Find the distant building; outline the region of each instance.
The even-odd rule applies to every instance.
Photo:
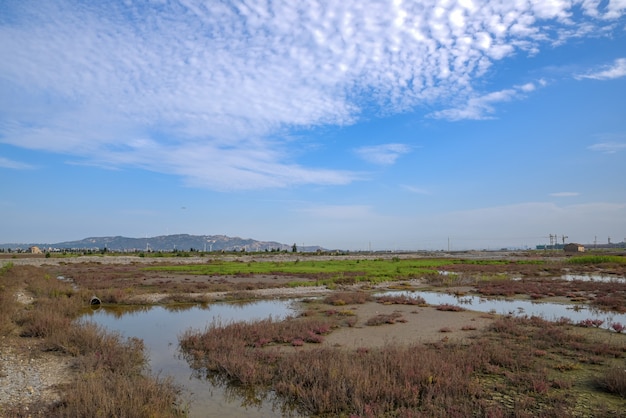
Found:
[[[584,246],[580,244],[574,243],[571,243],[567,244],[563,247],[564,251],[569,253],[584,252],[585,250]]]
[[[29,252],[33,254],[41,254],[43,253],[40,248],[36,246],[31,246],[33,247],[29,247]]]

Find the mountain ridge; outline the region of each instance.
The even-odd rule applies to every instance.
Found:
[[[291,251],[294,244],[286,244],[273,241],[261,241],[249,238],[233,237],[222,235],[204,235],[174,234],[140,238],[117,236],[89,237],[79,240],[54,243],[14,243],[0,244],[0,248],[15,250],[27,250],[31,247],[38,246],[42,251],[75,249],[94,250],[127,251],[223,251],[229,252],[234,251],[248,251],[252,252],[277,250],[282,251]],[[298,251],[307,252],[321,250],[324,248],[317,246],[307,246],[297,247]]]

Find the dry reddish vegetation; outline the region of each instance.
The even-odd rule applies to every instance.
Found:
[[[504,296],[527,295],[534,299],[557,296],[566,297],[573,302],[586,302],[597,307],[618,312],[626,312],[626,282],[608,282],[575,280],[571,281],[556,279],[524,279],[520,280],[499,280],[480,282],[475,285],[478,293],[485,296]]]
[[[0,271],[0,333],[3,345],[32,346],[47,352],[54,352],[73,359],[73,381],[62,387],[60,401],[52,404],[41,400],[29,405],[0,405],[0,415],[6,417],[44,416],[73,417],[103,416],[130,417],[161,417],[182,416],[184,411],[176,406],[178,391],[168,380],[162,380],[143,374],[147,359],[143,349],[143,342],[135,339],[126,340],[117,335],[109,334],[92,324],[78,324],[72,321],[78,317],[89,299],[85,290],[76,291],[67,283],[47,275],[44,269],[27,266],[13,266],[9,264]],[[15,297],[16,292],[23,292],[32,298],[32,303],[21,304]]]
[[[320,328],[320,324],[308,317],[301,320],[293,318],[283,322],[262,321],[251,324],[216,325],[201,333],[188,332],[181,339],[181,345],[193,367],[206,371],[208,377],[225,384],[235,384],[232,389],[241,396],[263,397],[269,390],[279,395],[284,411],[307,415],[371,417],[386,416],[417,417],[513,416],[517,417],[590,415],[597,416],[621,416],[626,405],[624,400],[610,404],[599,401],[580,401],[576,394],[591,390],[604,391],[620,395],[625,387],[626,379],[614,369],[616,359],[622,363],[626,353],[626,340],[622,338],[607,342],[599,342],[594,335],[584,336],[569,324],[547,322],[538,318],[522,319],[504,318],[495,322],[491,328],[468,345],[439,343],[429,345],[389,346],[380,349],[360,348],[355,350],[315,348],[318,338],[310,340],[312,344],[305,344],[308,335],[322,336],[334,326]],[[281,343],[293,346],[291,351],[281,350]]]
[[[129,264],[99,263],[68,263],[53,267],[54,274],[71,278],[79,287],[93,290],[106,303],[138,303],[132,296],[149,293],[162,293],[179,294],[217,292],[237,292],[265,288],[276,288],[284,286],[293,278],[277,275],[265,277],[255,277],[245,274],[234,276],[212,276],[173,274],[145,270],[146,265],[142,263]],[[167,264],[154,262],[150,266],[157,266]]]
[[[370,292],[334,291],[324,300],[330,309],[308,311],[301,317],[278,322],[269,320],[251,324],[214,325],[204,333],[187,333],[180,341],[190,363],[216,383],[228,384],[233,392],[253,402],[272,392],[287,414],[294,412],[306,415],[370,417],[387,416],[415,417],[484,416],[498,417],[565,416],[624,416],[626,377],[622,373],[626,349],[626,335],[598,329],[599,324],[589,322],[587,329],[564,321],[553,323],[534,318],[496,320],[488,330],[477,332],[465,343],[449,342],[447,334],[437,342],[426,344],[389,345],[381,348],[361,347],[357,349],[319,347],[328,334],[356,324],[350,305],[372,302]],[[249,299],[249,290],[285,286],[294,277],[277,273],[270,276],[231,275],[226,277],[196,276],[143,270],[144,264],[130,265],[79,263],[46,267],[51,276],[60,275],[72,278],[81,290],[72,290],[69,285],[50,278],[31,287],[24,279],[28,292],[41,299],[40,307],[29,312],[6,302],[8,296],[0,291],[0,332],[21,334],[25,338],[45,339],[48,348],[79,358],[86,385],[69,389],[64,402],[47,411],[58,415],[87,416],[91,404],[105,403],[101,410],[105,416],[120,416],[127,413],[117,401],[130,391],[142,402],[154,402],[156,416],[175,414],[175,391],[165,382],[141,375],[142,353],[138,341],[96,338],[97,330],[69,328],[77,300],[85,300],[94,292],[107,303],[128,303],[138,294],[156,292],[170,294],[169,301],[185,301],[184,293],[227,292]],[[626,307],[626,284],[558,280],[556,275],[597,272],[625,275],[624,264],[571,266],[561,257],[553,259],[532,256],[496,263],[468,262],[441,267],[457,275],[430,273],[421,279],[433,285],[467,285],[482,295],[527,295],[532,298],[560,296],[575,302],[585,301],[614,310]],[[376,298],[379,304],[422,305],[423,301],[402,296]],[[367,324],[384,326],[404,320],[398,313],[370,317]],[[356,281],[349,274],[334,283],[339,289]],[[297,279],[314,282],[323,276],[312,274]],[[438,309],[457,311],[459,306],[441,305]],[[475,327],[466,325],[459,329],[475,332]],[[442,333],[454,332],[451,327],[440,327]],[[32,271],[23,277],[40,274],[43,270]],[[2,290],[11,289],[4,281]],[[67,330],[56,335],[55,329]]]
[[[241,397],[263,398],[269,391],[278,395],[277,402],[285,414],[293,413],[316,416],[376,417],[381,416],[422,417],[478,416],[507,417],[622,416],[626,406],[626,372],[618,367],[626,356],[626,339],[615,333],[607,340],[608,333],[594,328],[588,332],[568,321],[549,322],[539,318],[504,318],[496,320],[488,330],[479,334],[468,343],[447,343],[447,336],[438,342],[427,344],[391,345],[380,348],[359,347],[355,350],[317,347],[325,335],[347,325],[323,308],[319,312],[334,320],[318,334],[314,311],[308,310],[302,318],[291,318],[284,322],[261,321],[253,324],[216,325],[202,333],[189,332],[181,338],[181,346],[193,367],[214,381],[230,386]],[[368,299],[360,292],[339,292],[323,301],[331,306],[364,304]],[[376,315],[365,324],[383,326],[403,320],[400,313]],[[375,299],[383,304],[414,304],[403,297]],[[457,311],[459,307],[452,305],[439,305],[440,310]],[[601,397],[602,392],[617,395],[613,398]],[[444,327],[439,332],[448,334],[452,329]],[[307,342],[306,335],[317,335]],[[470,325],[462,330],[475,330]],[[581,396],[594,392],[593,397]],[[275,335],[290,335],[287,339]]]
[[[350,292],[338,291],[331,294],[325,297],[324,302],[333,305],[338,306],[356,304],[361,304],[366,302],[372,300],[372,296],[368,293],[364,292],[354,291]]]

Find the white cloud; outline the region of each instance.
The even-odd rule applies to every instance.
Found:
[[[520,51],[536,52],[547,42],[581,35],[568,32],[577,24],[600,25],[595,21],[575,15],[576,5],[569,1],[493,2],[485,0],[392,2],[381,0],[364,3],[360,0],[295,2],[286,0],[237,3],[188,0],[158,4],[115,1],[85,4],[69,0],[47,2],[11,0],[0,5],[0,13],[5,17],[0,24],[0,97],[12,97],[11,103],[0,100],[0,142],[20,147],[68,154],[103,165],[131,165],[183,176],[190,184],[217,189],[281,187],[297,184],[344,184],[360,177],[357,173],[298,165],[285,145],[290,128],[353,124],[364,108],[391,114],[420,106],[444,103],[450,109],[432,113],[436,117],[452,119],[485,119],[494,113],[496,105],[533,90],[534,83],[486,94],[474,91],[474,86],[494,62]],[[601,10],[598,2],[584,1],[581,6],[587,15],[609,20],[623,16],[623,2],[611,1]],[[389,149],[380,153],[363,151],[377,164],[392,164],[404,151]],[[613,69],[604,70],[604,78],[620,73],[620,60]],[[452,99],[465,104],[450,106]]]
[[[622,16],[626,10],[626,0],[610,0],[606,8],[607,11],[604,17],[608,19],[614,19],[618,18]]]
[[[31,169],[35,168],[32,165],[25,163],[5,158],[0,156],[0,168],[14,169],[18,170]]]
[[[442,110],[431,113],[429,117],[454,121],[469,119],[474,120],[492,119],[496,110],[495,105],[501,103],[524,98],[526,94],[535,91],[538,87],[544,87],[547,83],[543,80],[538,80],[536,84],[531,82],[522,85],[518,85],[511,88],[484,94],[485,95],[469,95],[460,106]]]
[[[408,145],[396,143],[392,143],[390,144],[385,144],[373,146],[369,146],[361,147],[355,150],[358,156],[371,163],[379,165],[393,165],[399,157],[404,154],[409,153],[411,149]]]
[[[494,104],[512,100],[516,95],[517,91],[514,89],[508,89],[486,94],[482,96],[472,97],[467,100],[461,107],[453,108],[434,112],[429,116],[438,119],[446,119],[454,121],[468,119],[478,120],[492,118],[491,114],[495,112]]]
[[[613,64],[609,66],[607,66],[601,70],[592,72],[585,74],[575,76],[575,78],[580,79],[609,80],[619,78],[626,76],[626,58],[620,58],[615,60]]]
[[[604,153],[612,154],[626,149],[626,143],[612,142],[605,142],[601,143],[597,143],[592,145],[587,148],[591,150]]]
[[[521,91],[526,92],[531,92],[535,90],[536,88],[535,84],[533,83],[527,83],[518,87]]]

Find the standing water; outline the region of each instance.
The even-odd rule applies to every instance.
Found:
[[[590,308],[586,305],[578,305],[547,302],[538,302],[529,300],[494,298],[485,298],[478,296],[457,296],[444,293],[424,291],[388,291],[379,295],[404,295],[415,298],[422,297],[428,305],[450,304],[457,305],[473,311],[493,313],[503,315],[522,316],[537,316],[549,321],[556,321],[566,317],[575,324],[588,319],[595,319],[603,321],[602,328],[609,329],[612,323],[618,322],[626,326],[626,314]]]
[[[182,357],[178,345],[178,337],[189,328],[201,331],[215,321],[224,325],[232,322],[262,320],[270,317],[278,320],[297,313],[293,305],[294,300],[286,301],[261,301],[242,305],[221,303],[209,305],[205,308],[195,306],[185,309],[168,309],[162,306],[150,307],[135,312],[127,311],[100,309],[85,315],[82,319],[91,321],[111,331],[118,332],[125,337],[134,337],[142,339],[148,354],[151,372],[162,377],[171,376],[183,389],[183,401],[189,402],[189,417],[219,416],[223,418],[249,416],[273,418],[282,416],[281,412],[272,408],[271,402],[250,405],[245,399],[229,396],[223,387],[216,386],[195,372]],[[382,293],[387,295],[402,294],[413,297],[423,297],[428,305],[457,304],[474,311],[520,316],[539,316],[552,322],[564,317],[575,323],[588,319],[599,319],[603,321],[602,328],[609,328],[614,321],[626,324],[626,315],[592,309],[587,306],[505,299],[488,299],[477,296],[466,296],[460,297],[443,293],[423,291],[391,291]]]
[[[143,340],[149,359],[149,366],[152,372],[162,377],[171,376],[176,384],[183,388],[183,402],[189,402],[189,417],[219,416],[224,418],[245,416],[266,417],[281,417],[280,411],[274,411],[271,405],[262,404],[251,406],[242,404],[244,400],[230,398],[221,387],[216,387],[202,377],[194,373],[179,351],[178,338],[184,331],[190,328],[201,331],[215,321],[224,324],[232,322],[260,320],[270,318],[279,320],[295,313],[291,301],[260,301],[247,304],[231,304],[221,303],[209,305],[205,308],[196,306],[185,309],[169,309],[159,306],[144,309],[134,312],[130,311],[110,310],[103,308],[85,315],[82,319],[96,323],[109,331],[117,332],[124,337],[135,337]]]

